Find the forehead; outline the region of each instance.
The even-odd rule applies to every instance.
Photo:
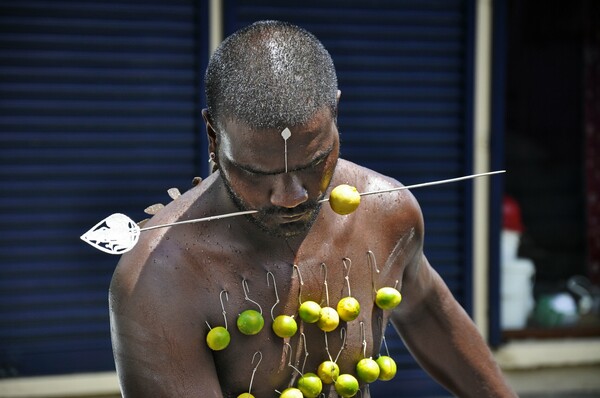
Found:
[[[221,137],[220,144],[222,153],[231,160],[243,165],[250,165],[267,172],[284,168],[286,146],[289,166],[302,165],[311,160],[315,155],[330,148],[337,136],[337,129],[329,108],[318,112],[307,123],[295,126],[288,126],[291,134],[287,140],[282,137],[280,129],[251,129],[243,123],[231,120],[223,122],[224,131]]]

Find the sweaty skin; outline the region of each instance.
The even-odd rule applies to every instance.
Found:
[[[232,121],[225,123],[226,136],[216,140],[209,116],[205,115],[212,150],[220,169],[168,205],[149,221],[148,226],[232,212],[245,208],[265,210],[263,214],[158,229],[144,232],[135,248],[123,256],[115,272],[109,292],[114,355],[124,397],[236,397],[249,389],[254,352],[261,351],[262,359],[254,377],[251,393],[257,397],[279,397],[278,393],[297,381],[298,375],[288,364],[315,374],[319,364],[341,352],[337,361],[341,372],[356,375],[354,367],[363,356],[361,323],[366,333],[366,357],[378,357],[383,327],[391,321],[421,366],[459,397],[502,397],[515,396],[505,382],[484,341],[423,254],[424,228],[421,210],[409,191],[401,191],[364,197],[358,210],[344,217],[333,212],[328,205],[302,207],[318,200],[340,183],[355,186],[360,192],[399,187],[399,182],[339,158],[339,136],[332,116],[325,109],[303,126],[290,126],[292,135],[288,142],[289,172],[285,172],[283,142],[279,130],[254,131]],[[324,334],[315,324],[302,323],[297,314],[299,301],[312,300],[326,306],[325,273],[331,308],[347,295],[343,259],[351,259],[350,280],[352,296],[358,300],[362,309],[358,318],[327,334],[328,354]],[[238,332],[235,321],[240,311],[259,308],[244,298],[242,279],[248,282],[248,296],[259,304],[266,322],[263,330],[253,337]],[[223,351],[212,352],[204,342],[210,326],[225,326],[219,295],[224,289],[228,292],[224,305],[231,342]],[[374,288],[397,285],[404,299],[394,311],[383,311],[374,305]],[[272,315],[294,315],[300,328],[294,337],[284,340],[271,331]],[[267,285],[267,271],[274,275],[280,301],[277,305],[272,280]],[[366,258],[370,250],[374,256],[379,273],[373,271]],[[338,397],[332,385],[324,385],[325,397]],[[342,348],[341,327],[346,329],[346,341]],[[303,283],[300,297],[300,279],[293,265],[299,268]],[[363,397],[371,396],[361,383]]]

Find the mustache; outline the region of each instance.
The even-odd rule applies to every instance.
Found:
[[[290,216],[300,214],[318,209],[322,205],[317,201],[312,201],[310,202],[306,202],[293,208],[269,207],[263,209],[259,211],[260,214],[272,216],[272,215],[281,216]]]
[[[303,203],[293,208],[284,208],[272,206],[263,208],[264,209],[259,210],[259,214],[266,216],[291,216],[317,210],[323,205],[318,200],[312,200]]]

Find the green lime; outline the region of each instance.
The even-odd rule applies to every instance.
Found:
[[[392,379],[395,375],[397,371],[397,366],[395,362],[391,357],[387,356],[380,356],[376,361],[380,369],[379,380],[388,381]]]
[[[346,184],[342,184],[337,186],[330,192],[329,203],[333,211],[341,215],[346,215],[351,213],[356,210],[360,203],[360,195],[358,191],[355,187]]]
[[[338,302],[337,307],[337,311],[339,315],[340,319],[346,322],[352,321],[356,319],[360,313],[360,305],[358,301],[353,297],[344,297]]]
[[[237,321],[237,326],[241,333],[248,335],[255,335],[261,331],[264,325],[264,318],[258,311],[249,309],[244,311],[238,316]]]
[[[293,317],[285,315],[278,315],[275,319],[272,325],[272,328],[276,335],[282,338],[288,338],[293,336],[296,332],[298,327],[296,322]]]
[[[319,377],[323,382],[327,384],[331,384],[338,378],[339,374],[339,366],[335,362],[331,361],[324,361],[318,366],[317,373]]]
[[[303,394],[300,390],[296,388],[290,387],[291,388],[287,388],[281,393],[280,398],[303,398]]]
[[[379,366],[376,361],[371,358],[363,358],[357,363],[356,368],[357,377],[366,383],[371,383],[377,380],[380,374],[380,370]]]
[[[237,396],[239,397],[236,398],[255,398],[254,395],[253,395],[249,393],[243,393]]]
[[[345,398],[352,397],[358,392],[359,386],[358,380],[353,376],[349,374],[341,374],[337,379],[334,386],[337,393],[341,396]]]
[[[299,316],[304,322],[309,323],[314,323],[318,321],[320,314],[321,307],[318,303],[309,300],[302,303],[298,310]]]
[[[322,390],[322,381],[316,374],[312,373],[306,373],[299,379],[297,385],[298,389],[302,392],[303,396],[309,398],[314,398],[318,397]]]
[[[212,350],[217,351],[225,349],[229,345],[230,341],[230,334],[226,328],[221,326],[218,326],[211,329],[206,336],[206,340],[207,344]]]
[[[386,310],[390,310],[396,307],[400,303],[402,298],[400,293],[397,289],[390,287],[384,287],[377,290],[375,302],[377,306],[382,309]]]
[[[334,330],[339,324],[339,315],[336,310],[330,307],[321,308],[319,320],[317,322],[317,326],[322,330],[326,332],[330,332]]]

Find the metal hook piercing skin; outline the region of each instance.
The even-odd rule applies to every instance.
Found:
[[[345,347],[346,341],[346,335],[347,335],[345,327],[341,327],[340,330],[340,337],[342,341],[340,349],[337,354],[334,361],[329,350],[328,339],[327,334],[328,333],[324,332],[325,345],[325,349],[326,353],[328,356],[329,360],[335,363],[337,363],[337,361],[341,353]]]
[[[346,330],[343,326],[340,330],[340,336],[341,340],[342,340],[340,349],[337,354],[334,362],[337,363],[337,361],[342,352],[346,345],[346,342],[347,334]]]
[[[383,327],[383,324],[382,317],[378,317],[378,321],[380,330],[381,330],[382,340],[386,353],[386,354],[388,357],[390,356],[389,351],[386,340],[385,333],[385,327]]]
[[[273,281],[274,288],[275,292],[276,300],[275,304],[271,307],[271,312],[270,310],[272,320],[274,321],[275,319],[273,312],[275,307],[277,306],[280,301],[278,294],[277,287],[274,275],[271,271],[268,271],[267,274],[267,284],[269,287],[269,275],[272,277]]]
[[[309,353],[307,347],[306,338],[304,332],[300,332],[302,333],[300,334],[303,342],[303,346],[305,354],[302,367],[302,374],[304,374],[305,367]]]
[[[424,187],[456,182],[464,180],[503,173],[507,170],[500,170],[498,171],[486,172],[454,178],[416,184],[383,190],[365,192],[358,195],[365,196],[378,194]],[[140,231],[146,231],[171,226],[215,220],[242,215],[248,215],[258,213],[258,210],[247,210],[238,212],[224,214],[195,219],[187,220],[141,228]],[[319,200],[320,203],[329,201],[329,198]]]
[[[352,262],[351,261],[349,258],[343,258],[342,261],[343,265],[345,269],[345,275],[344,277],[346,281],[348,290],[348,296],[352,297],[351,293],[351,289],[349,279],[349,274]],[[346,261],[348,261],[349,265],[346,264]]]
[[[260,356],[260,357],[255,367],[253,368],[250,381],[248,392],[250,395],[254,377],[258,367],[260,364],[262,360],[263,356],[261,351],[258,351],[254,353],[251,364],[254,364],[255,358],[258,353]]]
[[[304,284],[298,265],[295,264],[294,263],[293,268],[297,271],[300,283],[298,298],[299,304],[300,306],[302,303],[302,288]]]
[[[222,313],[224,318],[225,326],[226,331],[228,328],[226,313],[222,296],[224,292],[225,294],[226,299],[228,302],[228,294],[227,290],[222,290],[219,296],[222,309]]]
[[[293,365],[292,364],[292,357],[293,353],[292,346],[287,342],[284,343],[284,344],[286,348],[286,356],[289,348],[288,362],[288,366],[292,368],[294,370],[301,376],[303,376],[303,373]]]
[[[377,288],[376,290],[374,270],[377,274],[381,273],[377,267],[376,260],[374,254],[371,250],[367,250],[367,262],[369,265],[371,269],[372,283],[372,289],[374,297],[376,296]]]
[[[329,350],[328,341],[327,332],[324,332],[325,348],[326,353],[328,356],[329,360],[333,362],[333,359],[331,355]]]
[[[220,293],[219,297],[222,309],[222,314],[224,318],[225,325],[225,329],[228,330],[228,328],[226,316],[226,312],[224,307],[223,298],[222,300],[222,295],[224,292],[227,300],[228,302],[228,293],[224,288]],[[205,322],[209,328],[209,330],[213,330],[208,321],[205,321]]]
[[[360,329],[362,342],[361,342],[363,350],[363,357],[366,358],[366,352],[367,344],[365,331],[364,326],[364,322],[361,321],[360,324]]]
[[[325,263],[323,262],[321,265],[322,270],[324,273],[324,284],[326,296],[326,306],[329,307],[329,296],[327,278],[327,267]]]
[[[244,278],[242,281],[242,285],[244,292],[245,300],[249,301],[253,303],[259,307],[260,312],[261,316],[263,312],[261,307],[260,304],[253,300],[249,298],[248,294],[249,292],[248,283],[246,279]]]

